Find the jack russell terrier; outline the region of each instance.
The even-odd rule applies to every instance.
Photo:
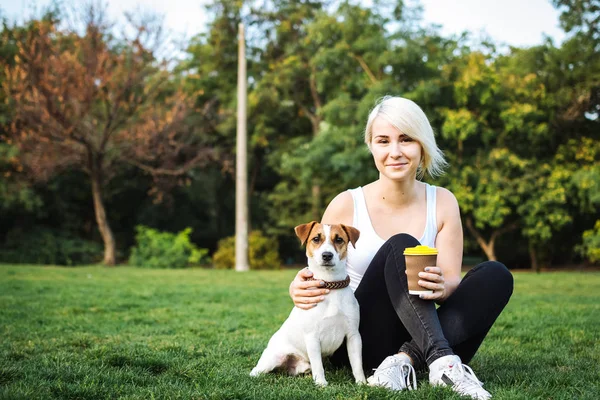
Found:
[[[332,289],[324,300],[311,309],[305,310],[295,307],[281,327],[272,337],[257,364],[249,375],[254,376],[280,368],[292,376],[304,373],[311,369],[313,378],[317,385],[326,386],[322,357],[333,354],[346,338],[348,356],[356,383],[366,383],[362,365],[362,341],[358,330],[359,324],[359,306],[352,290],[348,287],[350,280],[346,270],[346,262],[347,248],[350,242],[354,246],[359,237],[359,231],[353,227],[342,225],[324,225],[313,221],[296,227],[294,231],[306,248],[308,268],[313,274],[313,280],[321,280],[326,282],[326,288]]]

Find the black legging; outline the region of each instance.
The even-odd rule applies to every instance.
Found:
[[[513,277],[506,267],[498,262],[490,261],[479,264],[467,273],[453,294],[437,310],[433,301],[420,299],[417,295],[408,295],[403,252],[405,248],[419,245],[418,239],[406,234],[398,234],[387,240],[372,260],[355,294],[360,306],[360,330],[363,346],[363,365],[367,376],[388,356],[401,351],[405,352],[412,358],[415,369],[421,369],[443,355],[457,354],[465,364],[472,359],[491,327],[507,303],[513,291]],[[333,364],[348,364],[345,346],[341,346],[332,357]]]

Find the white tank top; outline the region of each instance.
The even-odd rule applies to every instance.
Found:
[[[351,280],[350,285],[351,289],[355,291],[359,284],[367,268],[377,252],[385,242],[374,230],[367,208],[362,186],[357,188],[348,190],[352,196],[354,205],[353,226],[360,231],[360,236],[355,249],[352,245],[348,246],[347,255],[347,270]],[[426,184],[427,213],[425,229],[423,235],[418,239],[420,243],[431,247],[435,247],[435,241],[437,234],[436,207],[436,187]]]

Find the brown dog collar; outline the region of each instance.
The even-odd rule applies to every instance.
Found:
[[[348,287],[350,283],[350,278],[348,274],[347,276],[344,280],[338,281],[332,281],[330,282],[326,281],[322,281],[326,284],[323,287],[330,289],[340,289]],[[309,278],[306,280],[311,281],[317,281],[317,280],[321,281],[323,280],[313,278]]]

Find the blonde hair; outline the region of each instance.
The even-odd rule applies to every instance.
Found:
[[[372,137],[372,126],[376,118],[382,117],[402,133],[417,141],[421,144],[423,151],[422,161],[417,172],[417,177],[422,178],[426,173],[434,178],[442,174],[447,165],[443,153],[438,147],[436,143],[433,130],[428,119],[423,111],[417,104],[410,100],[405,98],[393,96],[386,96],[380,99],[369,115],[364,135],[365,142],[370,150]]]

